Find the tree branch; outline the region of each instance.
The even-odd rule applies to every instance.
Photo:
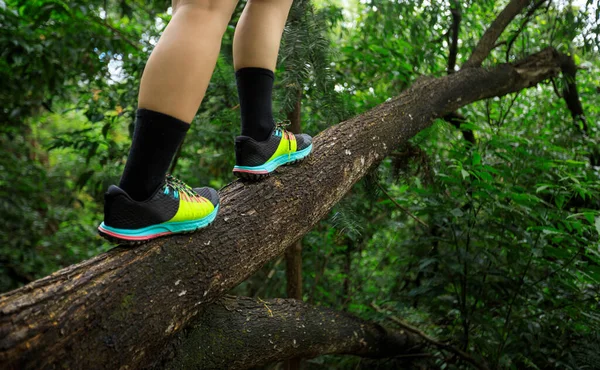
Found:
[[[379,358],[412,353],[420,350],[422,339],[410,332],[389,330],[377,324],[366,321],[349,314],[322,307],[316,307],[294,299],[280,299],[266,300],[227,296],[208,307],[202,316],[180,335],[170,362],[160,365],[161,368],[176,369],[244,369],[262,366],[267,364],[297,357],[310,358],[325,354],[351,354],[364,357]]]
[[[455,72],[458,44],[458,38],[462,16],[460,7],[460,3],[456,0],[452,0],[451,5],[452,23],[450,32],[452,37],[450,45],[448,63],[447,69],[447,73],[450,74]]]
[[[478,43],[470,57],[463,67],[466,68],[480,67],[482,63],[488,56],[491,51],[494,47],[498,39],[504,30],[512,21],[528,4],[532,3],[533,0],[511,0],[507,6],[502,11],[486,31]]]
[[[69,267],[19,289],[0,296],[0,362],[8,368],[35,369],[48,367],[117,368],[126,364],[131,369],[151,366],[163,358],[168,342],[206,307],[252,274],[268,261],[282,254],[286,248],[311,229],[357,182],[396,148],[427,127],[436,119],[475,101],[516,92],[554,76],[560,71],[560,55],[551,47],[513,64],[503,64],[491,69],[472,68],[439,78],[433,78],[407,89],[399,96],[361,115],[325,130],[315,138],[312,158],[297,167],[282,168],[277,175],[259,183],[234,182],[221,190],[220,214],[212,227],[199,233],[162,238],[135,248],[119,247],[87,261]]]
[[[562,95],[574,121],[574,122],[583,133],[588,133],[588,125],[579,96],[576,81],[577,66],[571,56],[565,54],[561,54],[561,66],[564,83],[562,93]]]
[[[443,343],[427,335],[427,334],[394,316],[390,316],[382,309],[374,303],[370,305],[378,312],[386,315],[386,318],[395,323],[406,330],[419,336],[426,342],[440,349],[448,351],[456,355],[465,361],[471,364],[479,370],[489,370],[487,365],[476,360],[473,357],[459,349],[450,345]]]
[[[291,246],[287,248],[285,252],[286,266],[286,293],[288,298],[302,300],[302,240],[300,239]],[[295,134],[301,133],[301,124],[302,90],[300,87],[297,92],[296,100],[292,110],[287,113],[287,118],[290,122],[290,131]],[[285,362],[285,370],[298,370],[301,368],[302,358],[292,358]]]
[[[105,20],[95,17],[90,17],[91,21],[101,26],[105,27],[109,30],[112,31],[113,35],[119,38],[137,50],[141,50],[141,45],[137,42],[132,40],[119,29],[111,25]]]
[[[516,33],[507,41],[506,56],[506,62],[509,62],[509,54],[512,47],[514,43],[520,34],[525,28],[525,27],[539,7],[544,4],[548,0],[538,0],[528,11],[524,19]]]
[[[456,61],[458,45],[458,37],[460,29],[460,25],[462,18],[459,0],[451,0],[451,10],[453,22],[449,31],[452,35],[452,39],[450,44],[448,62],[447,73],[451,74],[455,72]],[[465,120],[464,116],[457,112],[453,112],[444,116],[443,119],[458,129]],[[473,145],[476,143],[475,137],[472,130],[468,129],[461,131],[465,140]]]
[[[395,205],[405,213],[416,221],[422,225],[426,227],[429,227],[429,225],[413,214],[406,208],[401,205],[378,183],[379,184],[377,184],[380,189],[389,199]]]

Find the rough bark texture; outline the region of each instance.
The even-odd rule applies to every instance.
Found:
[[[137,368],[150,366],[159,362],[173,337],[206,307],[248,277],[266,262],[279,255],[324,216],[349,190],[354,184],[393,150],[420,131],[430,126],[433,120],[475,101],[518,91],[556,75],[560,69],[559,54],[552,49],[547,49],[514,64],[501,65],[490,70],[471,68],[437,79],[430,79],[414,85],[399,96],[361,115],[325,130],[314,139],[314,156],[300,165],[282,169],[277,175],[259,183],[234,182],[221,190],[221,211],[213,227],[202,232],[160,239],[133,249],[119,247],[87,261],[67,268],[0,297],[0,362],[6,368],[33,369],[58,367],[73,368]]]
[[[292,299],[256,300],[251,298],[226,296],[212,305],[181,336],[174,359],[163,367],[170,369],[245,369],[283,360],[295,356],[310,358],[324,354],[352,354],[367,357],[387,357],[402,353],[408,353],[419,348],[424,341],[417,335],[406,330],[390,331],[381,326],[338,311],[309,305],[303,302]]]

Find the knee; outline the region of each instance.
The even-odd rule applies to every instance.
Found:
[[[172,8],[173,14],[182,7],[187,6],[193,7],[197,9],[201,9],[207,11],[222,13],[226,13],[230,16],[235,8],[237,4],[238,0],[172,0]]]

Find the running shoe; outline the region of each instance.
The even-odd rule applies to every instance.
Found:
[[[148,200],[140,202],[131,199],[125,191],[114,185],[110,186],[105,196],[105,218],[98,228],[99,234],[110,241],[125,244],[140,244],[158,237],[173,234],[191,232],[207,226],[215,220],[219,207],[219,197],[216,190],[206,187],[194,189],[172,176],[168,175],[165,182]]]
[[[277,125],[274,129],[268,139],[264,141],[257,141],[250,137],[246,136],[238,136],[235,141],[236,164],[234,167],[233,172],[237,177],[249,180],[258,180],[271,174],[274,170],[280,166],[295,163],[304,159],[311,153],[312,147],[312,139],[309,135],[303,134],[295,134],[283,129],[281,125]]]

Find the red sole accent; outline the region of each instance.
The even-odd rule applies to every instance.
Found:
[[[233,172],[240,172],[256,174],[268,174],[269,172],[265,170],[260,170],[256,171],[252,170],[246,170],[234,169]]]
[[[98,227],[98,230],[103,233],[119,239],[126,240],[136,241],[153,239],[158,237],[170,234],[173,234],[170,232],[165,232],[151,235],[147,236],[138,236],[140,237],[132,236],[126,236],[109,231],[101,227]]]

